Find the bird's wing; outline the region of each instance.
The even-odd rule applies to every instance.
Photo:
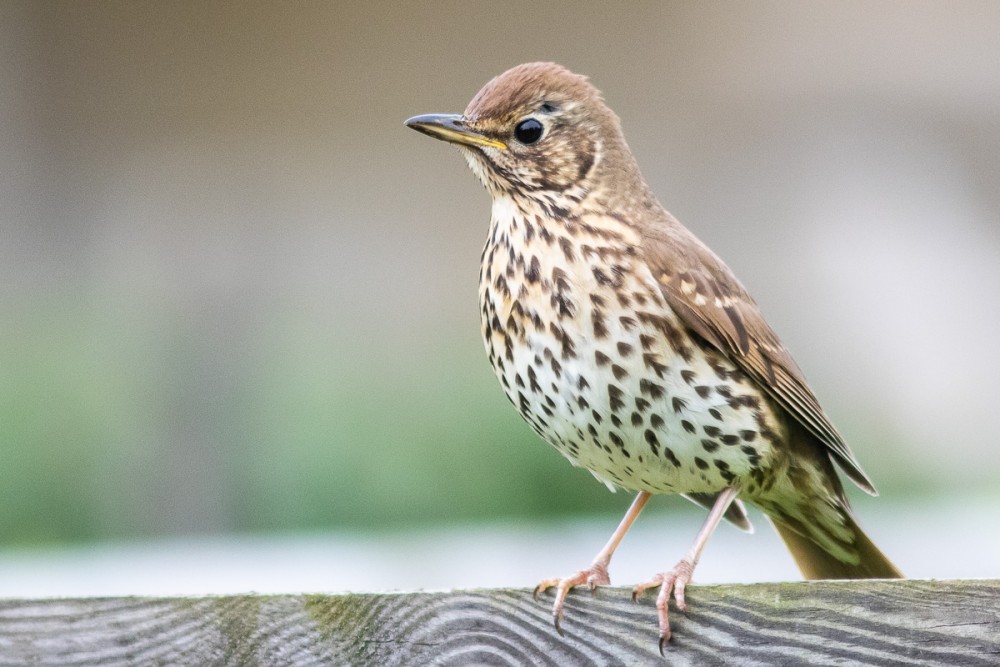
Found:
[[[671,218],[668,224],[642,230],[642,252],[668,304],[688,327],[734,362],[811,433],[825,445],[850,479],[866,492],[876,495],[873,484],[835,428],[826,416],[793,359],[764,319],[757,305],[725,264],[688,230]]]

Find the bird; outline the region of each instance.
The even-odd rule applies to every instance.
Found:
[[[838,470],[865,492],[877,496],[873,483],[822,408],[797,364],[764,318],[758,306],[725,262],[666,210],[643,177],[616,115],[589,79],[551,61],[517,65],[486,83],[461,114],[423,114],[405,120],[405,126],[458,147],[493,201],[479,277],[479,302],[485,351],[506,396],[530,427],[574,465],[584,467],[612,490],[623,489],[637,494],[620,524],[589,566],[567,576],[544,579],[535,590],[535,598],[555,588],[552,616],[561,635],[566,597],[572,588],[610,585],[608,565],[620,542],[652,495],[680,494],[710,511],[690,550],[672,567],[633,587],[633,599],[656,587],[660,654],[670,639],[669,604],[685,610],[685,590],[709,537],[723,519],[750,531],[745,502],[758,507],[774,526],[806,579],[898,578],[904,576],[862,530],[849,503]]]

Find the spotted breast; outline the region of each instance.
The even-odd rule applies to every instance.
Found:
[[[489,235],[482,257],[480,292],[483,337],[490,361],[508,398],[537,433],[576,465],[585,467],[608,486],[655,493],[714,493],[739,479],[752,486],[755,471],[771,466],[775,451],[771,443],[784,437],[784,423],[777,418],[769,400],[732,362],[691,335],[665,301],[643,257],[637,235],[631,227],[599,213],[555,218],[527,203],[504,197],[495,199]]]

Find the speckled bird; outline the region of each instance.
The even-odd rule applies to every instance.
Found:
[[[806,578],[891,578],[903,576],[857,525],[835,468],[873,496],[874,486],[817,401],[797,365],[763,317],[757,305],[724,262],[661,205],[642,176],[623,134],[620,121],[588,79],[551,62],[516,66],[485,84],[461,115],[431,114],[407,119],[407,126],[458,146],[492,198],[492,217],[481,261],[479,292],[484,346],[503,391],[531,428],[575,465],[584,467],[608,486],[638,493],[621,523],[591,565],[567,577],[543,580],[535,594],[556,587],[553,616],[559,632],[566,595],[573,587],[609,584],[608,566],[615,548],[652,494],[681,494],[711,510],[691,549],[674,568],[635,586],[634,596],[657,585],[661,652],[670,635],[668,605],[672,594],[679,609],[685,609],[684,590],[710,534],[723,518],[749,530],[742,499],[759,507],[773,523]]]

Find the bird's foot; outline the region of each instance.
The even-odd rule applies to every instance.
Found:
[[[553,620],[556,629],[560,635],[564,635],[561,627],[561,623],[564,613],[565,600],[570,590],[576,586],[585,585],[593,592],[597,586],[611,584],[606,564],[595,563],[589,567],[579,571],[569,577],[545,579],[536,586],[533,595],[536,601],[543,592],[552,587],[556,587],[556,597],[552,608]]]
[[[685,611],[686,605],[684,596],[686,585],[690,582],[695,565],[689,560],[685,558],[678,562],[670,572],[655,574],[650,581],[636,585],[633,590],[632,601],[637,601],[644,591],[650,588],[659,586],[660,590],[656,600],[660,632],[659,647],[662,656],[664,652],[664,646],[670,640],[671,634],[669,622],[669,601],[672,593],[675,600],[676,607],[680,611]]]

